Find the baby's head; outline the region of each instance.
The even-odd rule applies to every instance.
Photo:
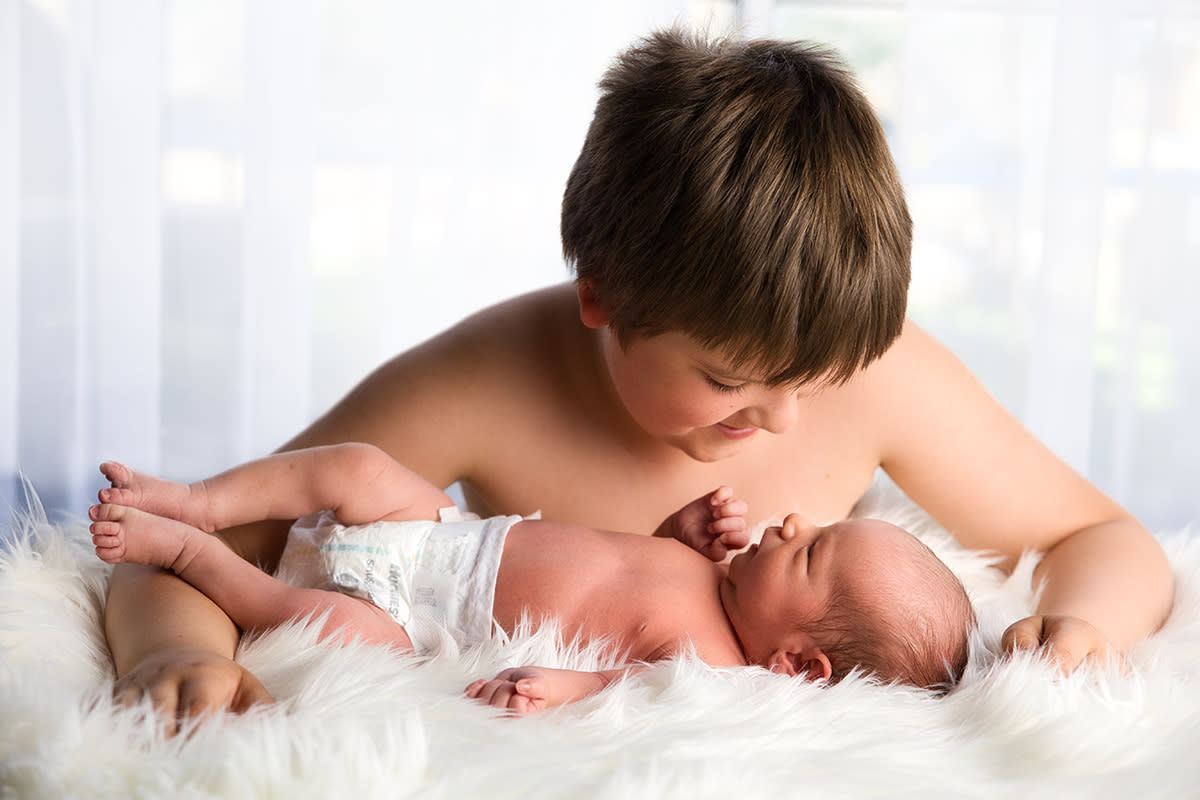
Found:
[[[837,682],[857,667],[886,680],[945,691],[961,677],[967,663],[970,633],[975,624],[975,615],[962,583],[931,550],[909,533],[884,521],[856,518],[820,528],[793,514],[781,526],[767,529],[759,545],[733,558],[722,591],[722,600],[749,659],[774,670]]]

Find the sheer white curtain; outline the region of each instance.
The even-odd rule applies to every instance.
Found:
[[[827,41],[846,56],[884,119],[905,183],[916,226],[910,314],[955,350],[1001,401],[1057,452],[1156,530],[1200,523],[1200,454],[1200,332],[1194,313],[1200,290],[1200,2],[1193,0],[861,0],[854,2],[756,0],[745,5],[754,32]]]
[[[844,52],[885,119],[907,185],[917,230],[912,314],[961,355],[1000,399],[1058,451],[1155,528],[1200,521],[1200,433],[1191,422],[1200,405],[1200,342],[1192,317],[1200,281],[1200,40],[1197,1],[1069,0],[857,2],[617,0],[601,3],[406,3],[375,0],[5,0],[0,6],[0,493],[12,502],[20,468],[50,506],[81,512],[96,486],[96,462],[110,455],[184,478],[268,451],[292,435],[382,360],[495,299],[564,279],[556,228],[561,189],[590,117],[596,80],[615,51],[656,25],[709,19],[720,30],[736,17],[746,32],[825,40]]]
[[[0,9],[0,500],[15,502],[18,470],[28,477],[47,506],[82,512],[97,485],[97,460],[112,456],[180,477],[205,473],[272,449],[293,435],[377,364],[495,299],[566,279],[556,232],[562,188],[589,121],[598,78],[616,51],[655,26],[701,22],[728,27],[732,4],[681,0],[616,0],[599,4],[524,2],[417,3],[368,0],[2,0]]]

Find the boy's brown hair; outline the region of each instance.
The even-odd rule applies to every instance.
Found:
[[[882,354],[899,335],[904,319],[910,271],[911,221],[883,130],[852,76],[831,51],[809,44],[772,41],[707,40],[677,29],[654,33],[619,56],[600,82],[601,95],[581,152],[569,178],[562,206],[562,247],[579,280],[589,284],[625,345],[633,334],[654,335],[677,329],[757,370],[773,385],[824,379],[841,383]]]

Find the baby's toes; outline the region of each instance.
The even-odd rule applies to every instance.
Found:
[[[124,559],[125,549],[123,545],[119,545],[110,547],[107,546],[95,545],[95,552],[98,558],[106,563],[113,564],[121,563]]]
[[[122,559],[125,553],[124,540],[118,523],[107,521],[94,522],[90,527],[93,543],[97,556],[109,563],[116,563]]]
[[[128,485],[132,479],[132,470],[122,463],[115,461],[108,461],[101,464],[99,468],[102,474],[112,483],[114,487],[123,487]]]
[[[98,493],[99,499],[102,503],[129,506],[136,506],[136,498],[134,492],[125,488],[118,488],[117,487],[100,489]]]
[[[102,540],[107,545],[115,544],[121,537],[121,527],[119,523],[111,521],[98,521],[92,523],[89,527],[94,544],[99,544]]]
[[[123,516],[123,506],[107,503],[92,505],[89,509],[89,518],[94,521],[119,521]]]

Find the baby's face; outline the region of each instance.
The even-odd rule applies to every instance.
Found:
[[[883,591],[882,587],[898,585],[891,578],[918,554],[919,543],[907,532],[889,523],[867,519],[848,520],[818,527],[799,515],[789,515],[781,526],[767,528],[760,543],[735,556],[729,564],[728,574],[721,587],[722,601],[750,662],[764,665],[774,651],[791,646],[791,636],[802,636],[804,624],[818,621],[827,611],[836,588],[845,586],[853,597],[862,597]]]

